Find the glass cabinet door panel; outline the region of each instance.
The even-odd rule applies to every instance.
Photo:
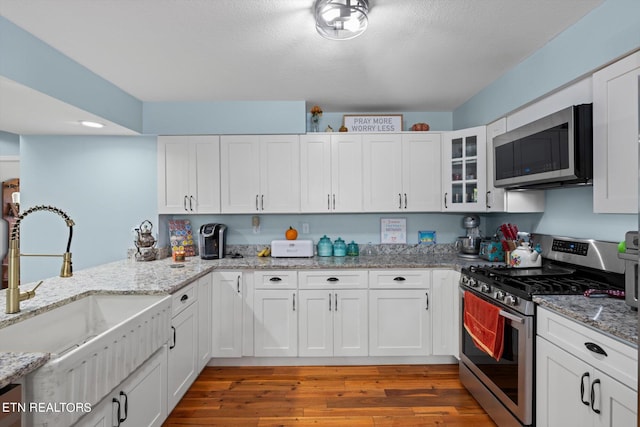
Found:
[[[457,138],[452,140],[452,158],[454,159],[458,159],[463,157],[463,139],[461,138]]]
[[[453,162],[452,163],[452,178],[451,176],[452,181],[461,181],[463,178],[463,162],[461,161],[455,161]]]
[[[475,136],[470,136],[466,138],[465,139],[465,156],[468,157],[476,157],[477,155],[477,137]]]

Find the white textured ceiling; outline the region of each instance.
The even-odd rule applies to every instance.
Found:
[[[348,41],[331,41],[323,39],[316,33],[312,11],[313,0],[0,0],[0,14],[71,58],[142,101],[306,100],[308,104],[320,104],[325,111],[348,112],[451,111],[569,27],[603,1],[595,0],[370,0],[369,28],[361,37]]]

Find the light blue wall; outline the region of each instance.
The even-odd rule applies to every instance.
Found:
[[[546,45],[495,81],[454,111],[453,117],[454,130],[486,124],[600,67],[628,53],[640,48],[640,0],[605,0],[605,2],[571,27],[552,40]]]
[[[59,52],[27,32],[0,16],[0,74],[14,81],[90,112],[138,132],[142,131],[142,105],[140,101]]]
[[[11,133],[0,131],[0,156],[19,156],[20,152],[20,136]]]
[[[67,212],[76,223],[72,245],[73,263],[75,269],[85,268],[111,261],[126,258],[127,249],[132,246],[133,239],[131,229],[147,219],[157,226],[157,200],[156,137],[23,136],[21,142],[21,204],[25,208],[36,205],[53,205]],[[57,215],[46,212],[36,212],[25,218],[21,230],[21,250],[26,253],[62,253],[66,247],[67,228]],[[61,264],[59,259],[31,258],[22,257],[22,279],[26,282],[58,275]]]

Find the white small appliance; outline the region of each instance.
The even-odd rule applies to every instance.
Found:
[[[306,257],[309,258],[314,256],[314,247],[313,240],[273,240],[271,243],[271,257],[277,258],[294,257],[302,258]]]

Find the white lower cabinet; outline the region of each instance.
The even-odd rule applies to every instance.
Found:
[[[460,273],[456,271],[447,269],[437,269],[432,271],[432,284],[431,289],[432,301],[431,305],[432,335],[432,355],[452,355],[459,359],[460,310],[459,299],[459,289],[458,285],[460,277]]]
[[[212,357],[242,357],[243,320],[244,290],[242,272],[212,272],[213,283],[211,303],[213,316],[212,321]]]
[[[366,271],[300,271],[299,276],[300,295],[299,312],[299,356],[331,357],[336,356],[368,356],[368,323],[367,276]]]
[[[198,372],[204,368],[212,357],[212,315],[213,315],[211,302],[212,290],[212,279],[213,273],[211,273],[197,280],[198,294],[198,351],[197,355],[198,359]]]
[[[196,378],[199,372],[198,363],[198,321],[197,286],[194,282],[173,295],[173,300],[172,337],[169,344],[168,363],[168,388],[167,399],[169,412],[173,409],[183,396]]]
[[[298,352],[298,331],[297,322],[298,314],[297,275],[295,271],[282,271],[278,272],[254,272],[254,349],[256,357],[296,357]]]
[[[369,356],[425,356],[431,354],[431,323],[430,300],[430,272],[426,270],[399,271],[387,270],[369,271]]]
[[[167,377],[167,348],[165,344],[146,362],[110,394],[103,399],[98,405],[94,406],[88,415],[79,420],[77,426],[98,427],[128,426],[137,427],[144,427],[161,426],[168,414],[166,397]]]
[[[536,425],[540,427],[568,426],[603,427],[637,427],[637,384],[631,377],[637,375],[637,365],[634,359],[634,350],[602,334],[547,310],[540,308],[538,319],[538,334],[536,344]]]

